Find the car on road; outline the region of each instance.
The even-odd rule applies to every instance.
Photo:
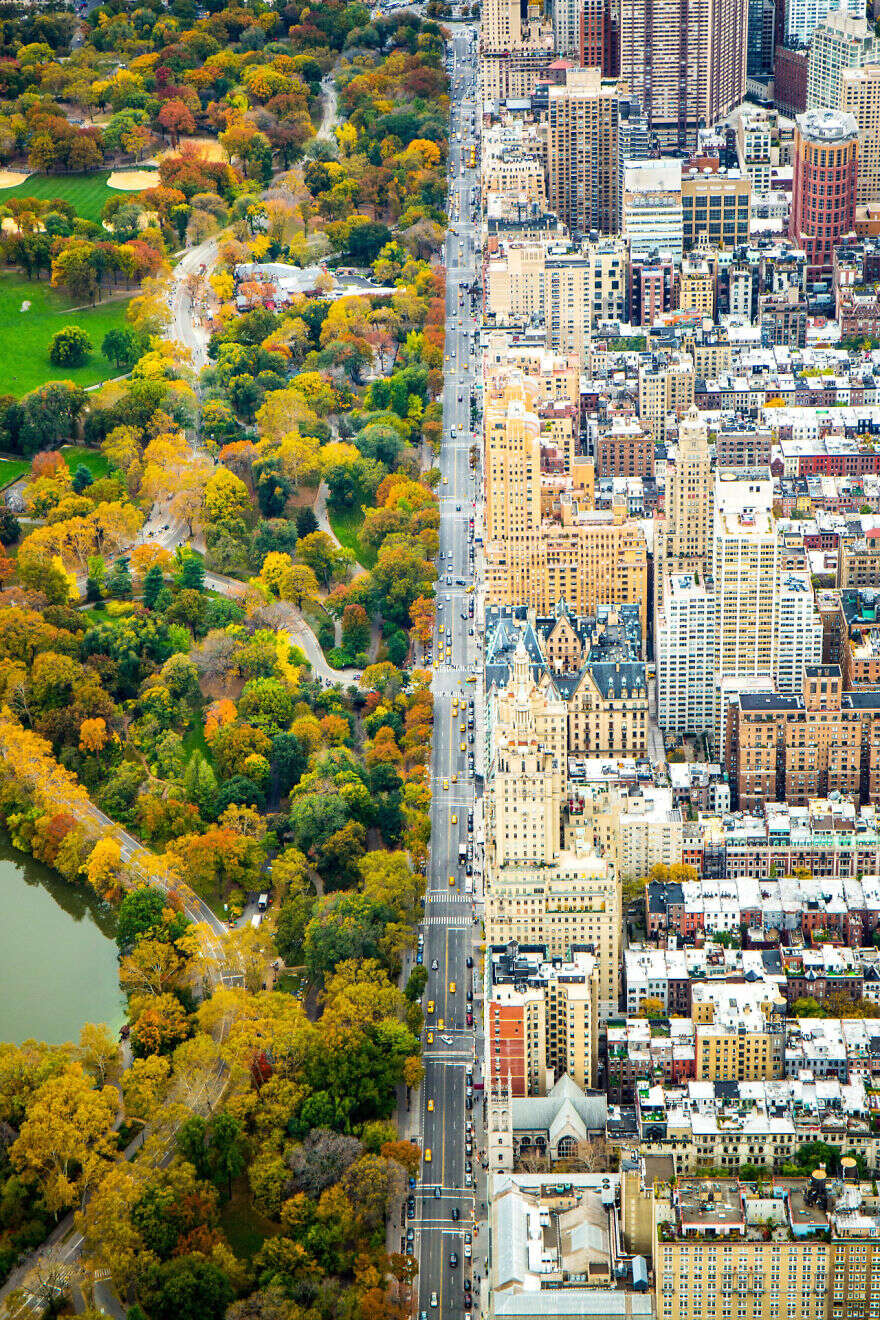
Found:
[[[472,1012],[468,1012],[466,1015],[466,1025],[469,1027],[473,1027],[474,1021]]]
[[[448,1045],[452,1045],[454,1042],[453,1036],[448,1035],[441,1036],[441,1040]]]
[[[430,1306],[435,1309],[438,1305],[438,1296],[436,1292],[432,1292],[430,1299]]]
[[[449,994],[455,994],[457,989],[456,982],[452,979],[449,983]]]
[[[431,970],[434,971],[438,970],[438,959],[434,958],[431,964]]]
[[[465,1292],[471,1292],[471,1281],[468,1277],[464,1281],[464,1285]]]
[[[456,1222],[460,1219],[460,1211],[457,1206],[453,1206],[451,1212],[452,1221]]]
[[[440,1186],[439,1185],[434,1188],[434,1199],[441,1199],[442,1193]]]
[[[432,1031],[428,1031],[426,1035],[426,1043],[430,1045],[434,1043],[434,1034]]]
[[[429,1014],[435,1012],[435,1002],[433,999],[429,999],[427,1006],[427,1011]]]
[[[424,1150],[424,1163],[432,1163],[432,1149],[429,1147]]]
[[[449,1264],[451,1268],[457,1268],[459,1263],[458,1256],[456,1252],[451,1252],[449,1258]]]
[[[465,1177],[465,1186],[469,1188],[473,1186],[473,1179],[472,1174],[466,1172]]]
[[[406,1235],[406,1241],[408,1245],[414,1244],[414,1231],[413,1227],[408,1227]]]
[[[434,1099],[429,1099],[427,1103],[427,1108],[428,1112],[434,1112]]]
[[[472,1308],[472,1297],[470,1293],[466,1292],[463,1299],[463,1304],[465,1311],[470,1311]]]

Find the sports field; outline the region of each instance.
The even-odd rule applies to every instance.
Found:
[[[101,220],[101,210],[109,197],[119,195],[116,191],[107,187],[108,170],[93,173],[74,175],[32,175],[24,182],[10,188],[0,189],[0,206],[12,197],[34,197],[46,200],[60,197],[73,205],[78,215],[99,224]]]

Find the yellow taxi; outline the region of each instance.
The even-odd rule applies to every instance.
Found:
[[[452,825],[456,825],[458,820],[457,815],[456,813],[452,813],[451,820]]]
[[[426,1042],[430,1045],[434,1043],[434,1035],[433,1031],[428,1031],[426,1037]]]
[[[424,1155],[424,1162],[428,1164],[432,1162],[432,1152],[431,1148],[426,1148]]]
[[[454,875],[449,875],[449,886],[454,887],[456,883],[456,879]]]
[[[459,730],[461,734],[465,734],[466,732],[466,725],[465,723],[461,723],[459,727]]]
[[[449,994],[456,994],[456,983],[454,980],[449,982]]]
[[[443,783],[443,787],[444,791],[448,791],[449,787],[449,780],[446,778],[444,778]]]
[[[427,1108],[428,1112],[434,1112],[434,1103],[433,1099],[429,1099],[427,1103]]]
[[[467,677],[466,682],[470,684],[476,683],[476,675],[472,675]]]
[[[457,773],[453,773],[451,777],[451,782],[454,784],[458,783],[457,782]]]
[[[443,1032],[445,1025],[444,1019],[440,1018],[438,1025],[438,1029]]]
[[[431,999],[428,1001],[427,1008],[428,1013],[433,1013],[435,1010],[435,1001]]]
[[[448,477],[444,475],[443,480],[443,484],[448,486],[449,482]]]
[[[460,750],[463,754],[466,750],[466,743],[463,739],[460,744]]]

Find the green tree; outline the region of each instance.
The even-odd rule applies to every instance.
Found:
[[[50,342],[49,357],[53,365],[77,367],[82,365],[86,361],[93,346],[88,334],[78,326],[70,325],[64,327],[54,334]]]
[[[115,364],[117,368],[125,367],[129,368],[135,364],[143,353],[143,343],[140,335],[130,327],[121,327],[109,330],[103,338],[101,351],[104,356]]]
[[[93,484],[93,479],[92,474],[88,467],[83,464],[79,464],[74,472],[71,485],[76,494],[82,494],[87,488]]]
[[[114,563],[108,578],[107,585],[108,594],[119,599],[128,599],[132,596],[133,587],[131,575],[125,558],[119,558]]]
[[[146,607],[151,610],[155,608],[157,599],[164,586],[164,576],[162,570],[158,564],[152,564],[144,576],[143,585],[143,600]]]
[[[143,1301],[152,1320],[222,1320],[234,1294],[229,1280],[220,1268],[212,1262],[196,1255],[185,1255],[171,1259],[148,1269],[142,1288]]]

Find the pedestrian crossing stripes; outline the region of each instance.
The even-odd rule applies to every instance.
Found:
[[[468,895],[457,892],[451,892],[442,889],[428,891],[426,897],[429,902],[471,903],[473,899],[472,895]]]
[[[467,930],[473,923],[469,921],[465,922],[452,920],[440,916],[432,917],[424,918],[421,924],[424,926],[439,926],[451,930]]]

